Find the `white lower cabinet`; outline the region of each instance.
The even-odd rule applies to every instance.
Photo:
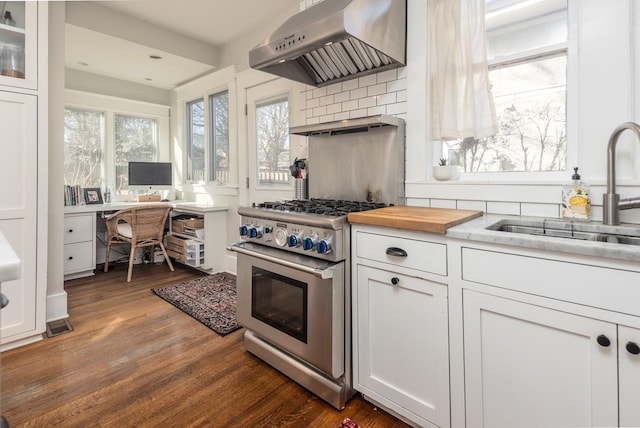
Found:
[[[526,253],[490,251],[480,249],[462,248],[462,277],[470,282],[463,283],[462,296],[464,383],[464,402],[467,427],[578,427],[607,426],[640,427],[640,410],[638,390],[640,383],[640,320],[637,307],[640,279],[637,265],[621,264],[615,269],[612,263],[585,264],[583,258],[556,260]]]
[[[352,289],[353,299],[353,326],[354,388],[369,400],[416,426],[449,426],[449,381],[447,305],[447,285],[433,281],[441,278],[404,267],[407,260],[425,258],[445,250],[445,245],[384,234],[371,234],[364,231],[369,228],[353,226],[353,235],[355,254]],[[446,272],[446,257],[436,270]],[[395,255],[406,251],[407,256]]]
[[[465,380],[468,427],[560,427],[618,426],[616,325],[588,318],[476,292],[465,290],[463,297],[464,312]]]
[[[94,275],[96,264],[96,216],[94,212],[89,213],[73,214],[66,214],[64,220],[64,270],[65,280]]]

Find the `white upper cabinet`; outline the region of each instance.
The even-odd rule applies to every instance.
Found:
[[[0,86],[6,86],[37,90],[38,31],[37,24],[39,2],[18,2],[8,1],[0,3],[5,5],[0,11]]]

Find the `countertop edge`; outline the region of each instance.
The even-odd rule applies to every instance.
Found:
[[[574,240],[562,238],[527,235],[490,230],[485,229],[489,226],[501,220],[510,219],[541,219],[537,217],[533,217],[486,214],[482,217],[474,219],[448,229],[446,237],[464,240],[506,245],[566,253],[583,255],[609,259],[613,259],[638,262],[640,258],[640,246],[599,242]]]

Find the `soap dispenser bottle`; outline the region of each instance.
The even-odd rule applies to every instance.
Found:
[[[590,221],[590,211],[591,205],[590,192],[590,188],[588,184],[582,181],[580,176],[578,173],[578,167],[575,167],[571,182],[563,186],[562,197],[562,204],[561,213],[563,218]]]

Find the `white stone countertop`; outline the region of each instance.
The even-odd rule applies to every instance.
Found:
[[[0,282],[4,282],[16,279],[20,277],[20,260],[2,233],[0,231]]]
[[[486,229],[490,226],[502,220],[528,220],[539,223],[543,218],[533,217],[484,214],[484,216],[458,225],[447,230],[446,236],[452,238],[532,248],[543,250],[585,255],[606,258],[640,262],[640,245],[634,245],[615,243],[592,241],[577,239],[515,233]],[[640,226],[631,224],[609,227],[609,231],[635,236],[640,236]],[[590,222],[586,225],[602,225],[602,222]],[[559,219],[548,219],[552,221],[562,221]],[[578,222],[575,222],[576,227],[580,227]]]
[[[177,210],[183,209],[187,209],[193,212],[197,212],[201,213],[213,211],[222,211],[227,210],[230,208],[224,205],[206,204],[194,202],[188,202],[177,200],[166,202],[114,202],[106,204],[93,204],[73,206],[64,206],[64,214],[74,214],[109,211],[115,211],[136,206],[157,205],[168,205]]]

